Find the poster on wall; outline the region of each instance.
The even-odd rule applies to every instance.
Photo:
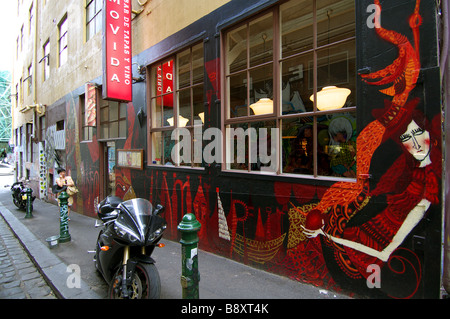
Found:
[[[96,125],[96,121],[97,113],[96,115],[97,101],[97,94],[96,85],[92,83],[87,83],[85,86],[85,119],[85,126],[95,127]]]
[[[142,149],[140,150],[117,150],[117,165],[120,167],[136,169],[142,170],[144,169],[143,162],[144,157],[143,156],[143,151]]]
[[[131,0],[115,1],[104,0],[104,5],[103,52],[103,99],[130,102],[132,99],[132,70],[131,23]]]

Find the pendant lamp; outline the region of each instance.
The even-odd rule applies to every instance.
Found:
[[[250,105],[250,106],[255,114],[256,115],[268,114],[273,113],[273,102],[271,99],[267,98],[262,98],[257,102]]]
[[[180,115],[178,120],[179,122],[179,126],[181,127],[185,127],[189,121],[189,119],[187,119]],[[170,125],[171,126],[175,125],[174,124],[174,117],[170,117],[172,118],[168,118],[167,121]]]
[[[202,112],[197,115],[200,117],[200,118],[203,124],[204,122],[204,114],[206,113]]]
[[[339,88],[335,86],[328,86],[323,88],[320,92],[317,92],[317,101],[316,105],[318,110],[322,111],[331,110],[342,108],[345,104],[347,99],[351,92],[351,90],[346,88]],[[310,100],[314,102],[314,94],[310,96]]]

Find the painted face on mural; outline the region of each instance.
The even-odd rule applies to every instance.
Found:
[[[430,146],[430,137],[429,132],[419,127],[417,123],[413,120],[408,126],[405,132],[400,136],[400,140],[403,144],[407,151],[413,155],[415,159],[421,162],[429,162]]]

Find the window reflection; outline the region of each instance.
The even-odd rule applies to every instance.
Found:
[[[324,116],[317,119],[317,134],[314,133],[314,124],[311,118],[303,118],[283,120],[282,143],[282,173],[313,175],[317,168],[317,175],[324,176],[330,176],[352,178],[356,178],[356,117],[354,113],[347,113]],[[317,140],[317,152],[314,154],[314,141]],[[317,161],[313,158],[317,156]]]

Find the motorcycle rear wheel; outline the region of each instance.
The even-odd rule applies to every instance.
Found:
[[[129,299],[159,299],[160,297],[161,286],[159,272],[154,264],[149,264],[137,263],[133,278],[131,280],[130,294]],[[109,287],[109,294],[110,299],[123,299],[122,288],[122,269],[119,269]]]

